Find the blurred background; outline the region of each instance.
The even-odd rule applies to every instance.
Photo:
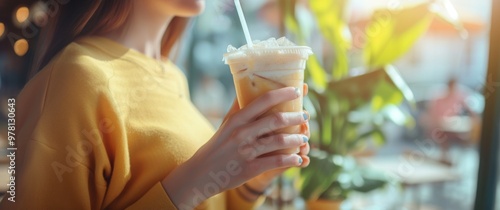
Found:
[[[478,145],[485,99],[495,90],[486,85],[492,0],[449,0],[443,1],[401,0],[243,0],[242,3],[253,39],[262,40],[285,35],[296,43],[310,46],[315,54],[308,62],[306,77],[311,89],[310,97],[306,99],[305,108],[313,115],[311,143],[314,149],[311,155],[314,162],[309,170],[291,170],[278,181],[261,209],[313,209],[316,201],[322,201],[338,207],[319,207],[319,209],[472,209],[475,200],[479,158]],[[236,96],[229,68],[221,61],[228,45],[241,46],[245,41],[232,0],[208,0],[205,12],[193,20],[176,53],[172,58],[186,74],[189,81],[192,101],[214,125],[218,126]],[[15,97],[26,83],[36,44],[43,41],[38,39],[39,28],[43,27],[66,1],[0,0],[0,147],[6,147],[7,99]],[[0,170],[0,178],[7,176],[7,170]],[[336,111],[331,111],[329,107],[341,107]]]

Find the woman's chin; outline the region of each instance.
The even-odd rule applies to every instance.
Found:
[[[144,5],[145,9],[149,9],[150,12],[157,12],[161,15],[168,16],[191,17],[198,15],[204,11],[205,7],[205,0],[135,0],[140,2]]]
[[[178,15],[177,13],[177,16],[186,17],[191,17],[196,16],[200,14],[204,11],[205,7],[205,1],[203,0],[194,0],[191,5],[186,5],[186,9],[185,7],[181,12],[180,10]]]

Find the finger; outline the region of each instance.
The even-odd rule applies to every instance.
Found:
[[[238,102],[236,98],[233,102],[233,103],[231,107],[226,115],[223,120],[222,123],[224,123],[227,119],[241,109],[240,108],[240,107]]]
[[[271,170],[276,169],[301,166],[303,162],[303,161],[302,157],[296,154],[291,154],[287,155],[279,154],[281,155],[277,155],[261,157],[255,159],[249,163],[248,168],[251,172],[260,174],[267,171]]]
[[[281,168],[267,171],[264,173],[258,175],[259,178],[265,180],[272,180],[276,177],[280,175],[287,170],[291,168],[292,167],[284,167],[286,168]]]
[[[304,155],[300,155],[303,161],[300,166],[300,167],[304,168],[308,166],[310,163],[310,158],[308,156]]]
[[[310,132],[309,125],[309,121],[308,121],[305,123],[300,125],[300,133],[303,134],[309,138],[310,138]]]
[[[303,85],[303,96],[307,96],[308,92],[308,85],[309,84],[305,83]]]
[[[310,150],[310,145],[307,143],[300,146],[300,148],[299,155],[303,155],[307,156],[309,154]]]
[[[281,103],[295,99],[296,99],[300,96],[300,92],[295,88],[291,87],[282,88],[270,91],[259,97],[253,101],[247,106],[234,115],[235,121],[232,123],[235,123],[235,126],[240,126],[244,124],[252,121],[265,112],[275,106]]]
[[[294,135],[286,134],[279,134],[275,135],[269,136],[262,138],[256,140],[253,146],[256,150],[255,157],[251,157],[252,159],[261,155],[280,150],[298,148],[306,142],[307,142],[308,138],[304,135],[292,134]]]
[[[306,123],[309,118],[308,113],[300,112],[278,112],[267,116],[249,124],[247,127],[241,128],[236,131],[237,138],[246,140],[251,139],[256,139],[266,134],[272,133],[274,131],[291,126],[300,125]]]

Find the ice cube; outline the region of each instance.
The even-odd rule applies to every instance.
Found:
[[[254,40],[253,43],[254,44],[254,48],[260,49],[269,48],[274,48],[284,46],[296,46],[296,45],[285,37],[282,37],[278,39],[277,39],[273,37],[263,41],[259,40]],[[240,48],[236,48],[231,45],[229,45],[227,49],[227,52],[234,52],[240,50],[244,50],[248,49],[248,46],[246,45],[241,46]]]
[[[296,44],[292,42],[285,37],[282,37],[278,39],[277,42],[279,45],[280,46],[296,46]]]
[[[235,46],[229,45],[227,48],[227,52],[232,52],[237,51],[237,48],[233,47]]]
[[[263,43],[263,47],[267,48],[278,47],[279,47],[279,45],[275,38],[273,37],[271,38],[270,38]]]

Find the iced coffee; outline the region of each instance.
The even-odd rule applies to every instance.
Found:
[[[241,108],[245,107],[255,99],[271,90],[287,87],[296,87],[302,93],[303,89],[304,73],[307,58],[313,53],[308,46],[298,46],[283,37],[279,39],[272,38],[265,41],[256,41],[251,49],[246,46],[238,48],[228,46],[228,52],[224,56],[225,63],[229,65],[233,78],[239,104]],[[303,103],[302,97],[276,106],[262,116],[277,112],[301,112]],[[300,126],[294,126],[279,130],[277,133],[295,134],[300,133]]]

